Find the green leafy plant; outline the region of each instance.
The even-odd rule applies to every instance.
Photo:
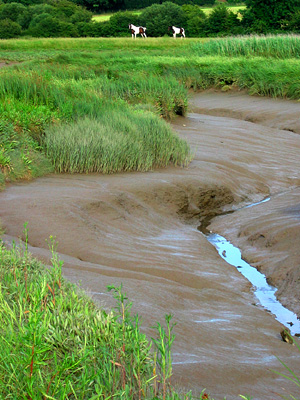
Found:
[[[156,349],[155,356],[155,360],[157,367],[158,381],[158,385],[162,384],[163,399],[166,399],[167,390],[171,388],[172,364],[172,355],[171,350],[175,335],[171,333],[173,329],[176,324],[171,322],[173,317],[170,313],[165,316],[166,328],[158,322],[154,328],[157,332],[157,338],[151,338],[154,344]]]

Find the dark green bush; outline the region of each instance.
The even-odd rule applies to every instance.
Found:
[[[146,26],[147,28],[147,34],[154,37],[168,35],[168,26],[172,25],[185,27],[187,21],[186,16],[182,8],[174,3],[169,2],[165,2],[162,4],[154,4],[144,10],[140,16],[141,25]]]
[[[221,4],[216,7],[212,11],[207,20],[207,29],[209,34],[232,33],[234,29],[239,28],[240,22],[236,14],[229,10],[224,4]]]
[[[207,30],[207,18],[205,13],[198,6],[194,5],[183,5],[182,8],[185,14],[187,21],[186,28],[186,32],[187,36],[196,37],[201,37],[206,36]]]
[[[60,36],[60,29],[59,27],[60,21],[51,15],[47,13],[43,13],[43,14],[38,15],[32,19],[28,31],[29,34],[36,37],[56,37]]]
[[[128,24],[133,24],[137,25],[138,23],[138,16],[130,12],[117,12],[110,18],[109,23],[109,35],[112,36],[130,36],[130,32],[128,28]]]
[[[281,29],[283,28],[282,23],[283,20],[290,20],[296,11],[300,4],[298,0],[267,0],[263,1],[259,0],[245,0],[245,2],[247,9],[243,11],[243,25],[247,28],[254,32],[260,33],[264,33],[269,31]]]
[[[295,32],[299,32],[300,30],[300,10],[298,10],[291,16],[291,20],[288,22],[287,23],[287,27],[291,30]]]
[[[22,14],[26,13],[27,9],[24,5],[14,2],[13,3],[5,4],[0,5],[0,20],[7,19],[9,19],[15,22],[17,22],[17,20]]]
[[[17,37],[21,35],[21,26],[17,23],[8,18],[0,21],[0,39],[8,39]]]

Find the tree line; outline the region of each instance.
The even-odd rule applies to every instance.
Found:
[[[109,20],[104,22],[96,22],[92,20],[93,13],[82,5],[77,4],[69,0],[47,0],[41,4],[38,0],[23,0],[19,2],[8,0],[0,1],[0,38],[5,39],[23,36],[44,37],[123,37],[130,36],[128,29],[128,24],[142,25],[147,27],[147,36],[157,37],[169,34],[167,29],[169,25],[181,26],[185,27],[187,37],[198,37],[221,36],[242,34],[259,33],[300,32],[300,0],[245,0],[246,8],[237,13],[232,12],[224,3],[215,6],[210,14],[206,15],[196,3],[203,0],[194,0],[194,3],[180,5],[169,1],[153,4],[143,9],[139,15],[130,11],[119,11],[113,14]],[[188,0],[175,0],[179,2]]]

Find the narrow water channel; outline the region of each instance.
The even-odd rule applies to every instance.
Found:
[[[216,248],[220,256],[229,264],[236,267],[241,274],[246,277],[253,286],[254,292],[260,303],[263,308],[274,315],[275,319],[291,330],[290,331],[292,335],[300,336],[300,321],[297,317],[297,315],[286,308],[277,300],[275,294],[277,290],[276,288],[268,284],[265,275],[260,272],[254,267],[249,264],[242,259],[241,251],[236,247],[232,245],[229,241],[220,235],[207,230],[208,222],[207,220],[204,224],[200,225],[198,228],[205,236],[210,243]],[[243,207],[244,208],[249,208],[270,200],[270,198],[267,198],[259,202]],[[230,211],[227,213],[232,213],[235,211]],[[221,214],[225,215],[226,213]]]

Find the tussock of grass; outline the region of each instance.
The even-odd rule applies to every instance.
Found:
[[[46,174],[53,170],[49,161],[40,151],[38,144],[26,133],[19,133],[14,129],[13,125],[6,122],[0,119],[0,188],[4,186],[5,181],[15,181],[21,179],[28,179]]]
[[[152,113],[131,113],[126,110],[111,111],[99,120],[88,118],[81,119],[73,123],[47,129],[44,144],[46,153],[58,172],[98,172],[109,173],[125,171],[146,171],[155,167],[164,167],[171,163],[178,165],[185,165],[190,159],[188,146],[185,142],[177,137],[163,120],[159,120]]]

